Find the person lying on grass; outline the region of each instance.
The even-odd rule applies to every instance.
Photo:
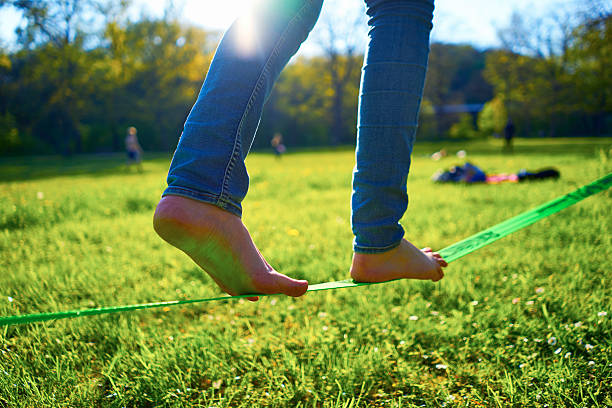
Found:
[[[219,45],[197,100],[188,117],[170,166],[166,188],[154,214],[154,228],[163,239],[186,253],[228,294],[284,294],[297,297],[307,292],[308,281],[293,279],[274,270],[262,256],[241,220],[243,200],[248,188],[248,176],[244,161],[253,141],[265,102],[279,74],[312,29],[319,15],[323,0],[267,0],[258,2],[229,28]],[[420,250],[404,238],[404,231],[399,222],[408,205],[406,185],[426,70],[433,13],[433,0],[365,0],[370,30],[360,90],[357,144],[351,203],[351,224],[354,235],[354,252],[350,274],[355,281],[379,282],[402,278],[438,281],[444,276],[442,268],[448,266],[440,255],[429,248]]]

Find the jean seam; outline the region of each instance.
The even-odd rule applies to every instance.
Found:
[[[359,251],[370,252],[383,252],[394,248],[400,245],[401,244],[401,240],[397,242],[386,246],[381,247],[365,246],[356,244],[354,247],[354,251],[359,252]]]
[[[203,198],[207,198],[215,202],[219,199],[217,195],[199,191],[195,191],[190,189],[174,186],[168,188],[163,192],[162,197],[168,195],[174,195],[181,194],[198,199]]]
[[[234,204],[230,202],[224,202],[219,205],[219,197],[217,194],[213,194],[200,191],[195,191],[191,189],[174,186],[168,188],[162,193],[162,197],[169,195],[177,196],[181,196],[216,205],[240,217],[241,215],[241,209]]]
[[[231,174],[241,147],[242,146],[241,135],[242,129],[245,119],[250,111],[263,85],[265,79],[269,73],[273,60],[278,57],[279,50],[284,43],[287,37],[287,32],[293,24],[303,18],[303,14],[307,7],[314,0],[307,0],[302,7],[288,23],[274,47],[264,66],[248,101],[238,126],[232,151],[228,164],[224,173],[222,187],[218,200],[218,205],[222,202],[229,201],[228,193]]]

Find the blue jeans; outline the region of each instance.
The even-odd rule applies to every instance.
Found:
[[[251,147],[264,104],[282,70],[312,29],[319,15],[323,0],[265,0],[255,11],[235,22],[225,34],[217,50],[197,100],[187,119],[169,170],[168,186],[163,195],[179,195],[215,205],[238,216],[242,213],[241,203],[247,193],[249,180],[244,161]],[[352,211],[351,225],[355,236],[354,251],[365,253],[383,252],[398,246],[405,232],[398,222],[406,210],[408,201],[406,184],[426,70],[429,48],[429,34],[432,27],[433,0],[366,0],[370,29],[360,88],[356,164],[353,174]],[[244,33],[250,27],[256,27],[256,33]]]

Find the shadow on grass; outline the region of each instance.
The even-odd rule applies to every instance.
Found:
[[[121,153],[106,153],[104,154],[80,155],[69,158],[58,156],[35,156],[8,158],[3,158],[0,167],[0,182],[32,180],[71,175],[103,176],[114,175],[138,174],[136,167],[128,169],[126,165],[125,155]],[[607,153],[612,147],[612,138],[595,138],[526,139],[519,138],[515,139],[513,155],[567,155],[587,157],[592,157],[598,154],[602,150]],[[498,155],[502,154],[503,139],[485,139],[460,141],[452,140],[428,141],[417,141],[414,148],[414,156],[430,155],[443,148],[451,154],[463,149],[467,150],[469,155]],[[354,146],[337,146],[339,147],[294,148],[288,154],[335,152],[353,150]],[[169,164],[171,156],[167,153],[145,153],[145,168],[147,162],[153,162]],[[253,152],[259,154],[268,154],[267,149]]]
[[[3,158],[0,167],[0,182],[6,182],[42,179],[62,176],[85,175],[96,177],[112,175],[143,174],[147,173],[146,162],[165,162],[169,163],[170,155],[165,153],[150,153],[145,156],[145,170],[140,174],[135,166],[127,167],[124,154],[118,153],[106,154],[80,155],[68,158],[57,156],[34,156],[7,158]]]

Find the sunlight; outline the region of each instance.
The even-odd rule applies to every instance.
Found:
[[[247,12],[236,21],[236,27],[237,34],[236,39],[238,52],[244,57],[252,56],[256,51],[256,47],[257,25],[252,13]]]
[[[251,10],[255,7],[261,6],[261,0],[226,0],[222,2],[203,1],[191,1],[185,2],[184,14],[188,19],[197,24],[215,29],[226,30],[235,20],[237,33],[238,49],[241,54],[246,57],[251,56],[255,52],[256,46],[255,38],[257,30],[256,23],[252,17]]]
[[[189,20],[197,24],[214,29],[227,29],[231,23],[235,21],[239,16],[243,14],[244,10],[252,7],[254,0],[235,0],[213,1],[201,1],[187,1],[184,5],[184,16]]]

